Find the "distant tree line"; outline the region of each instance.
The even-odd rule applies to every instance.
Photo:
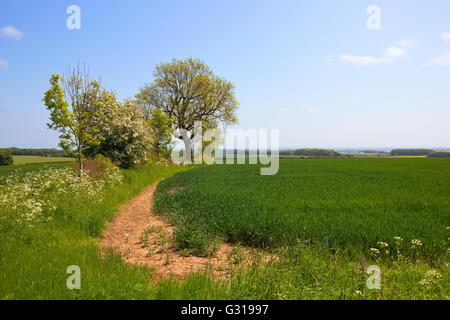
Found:
[[[330,149],[298,149],[294,150],[288,150],[280,151],[279,154],[282,155],[307,156],[328,157],[332,157],[341,156],[341,154],[340,153]]]
[[[11,147],[1,149],[13,155],[23,155],[32,156],[53,157],[70,157],[69,153],[63,150],[59,150],[55,148],[40,148],[36,149],[28,148],[21,148]]]
[[[380,153],[380,151],[374,150],[363,150],[359,152],[364,153],[374,153],[375,154]]]
[[[428,154],[427,157],[434,158],[450,158],[450,152],[440,151],[435,151]]]
[[[426,156],[435,151],[431,149],[394,149],[390,151],[390,155],[393,156]]]
[[[387,152],[378,150],[363,150],[359,152],[362,152],[360,153],[373,154],[379,154],[383,155],[388,153]]]

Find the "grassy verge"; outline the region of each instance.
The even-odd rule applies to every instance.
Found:
[[[58,198],[56,210],[51,221],[44,221],[27,224],[19,224],[6,220],[0,221],[0,299],[68,299],[75,298],[92,299],[101,298],[105,299],[114,298],[120,299],[149,297],[151,270],[129,266],[121,261],[116,255],[109,255],[103,260],[96,244],[106,221],[112,219],[119,205],[140,192],[143,188],[171,175],[175,172],[187,169],[187,167],[163,166],[148,166],[142,168],[124,171],[124,182],[117,186],[109,186],[98,195],[104,199],[100,202],[83,201],[70,194]],[[66,286],[66,270],[69,265],[79,265],[82,273],[82,290],[68,290]]]

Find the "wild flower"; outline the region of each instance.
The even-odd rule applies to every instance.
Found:
[[[411,248],[421,247],[422,246],[422,242],[420,240],[416,239],[412,239],[411,242],[412,245]]]
[[[380,250],[376,248],[370,248],[370,252],[372,256],[377,257],[378,257],[379,253],[380,255]]]
[[[436,271],[434,270],[428,270],[424,277],[419,283],[424,286],[430,286],[436,284],[442,279],[442,275]]]
[[[388,247],[388,243],[382,242],[378,242],[378,244],[379,244],[381,248],[385,248]]]
[[[394,236],[395,244],[394,246],[396,250],[396,254],[398,259],[402,259],[403,256],[402,255],[401,249],[403,242],[403,238],[399,236]]]
[[[47,221],[51,219],[52,214],[57,210],[57,204],[62,195],[69,195],[83,201],[92,201],[101,202],[103,198],[100,194],[104,191],[105,187],[110,184],[119,184],[122,180],[122,176],[120,172],[117,168],[113,168],[107,174],[104,180],[98,181],[92,181],[85,172],[80,175],[70,169],[48,169],[35,172],[29,172],[23,175],[21,171],[17,170],[7,177],[0,180],[0,216],[19,222],[43,220]]]

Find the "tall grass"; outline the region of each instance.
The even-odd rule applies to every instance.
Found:
[[[120,204],[137,194],[145,187],[188,167],[164,166],[147,166],[142,168],[123,171],[124,179],[122,183],[116,186],[109,186],[98,195],[103,201],[81,201],[70,194],[60,197],[56,203],[57,209],[51,221],[39,221],[28,224],[0,219],[0,298],[6,299],[23,298],[27,299],[76,298],[122,298],[139,297],[140,288],[150,281],[151,270],[132,267],[125,264],[115,254],[102,259],[96,243],[107,221],[112,219]],[[82,272],[83,290],[68,290],[66,286],[66,270],[69,265],[79,265]],[[5,217],[9,214],[4,212]]]

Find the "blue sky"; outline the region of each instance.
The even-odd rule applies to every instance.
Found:
[[[46,128],[48,113],[42,102],[43,94],[48,88],[50,74],[64,72],[68,65],[74,65],[79,60],[89,65],[94,75],[101,75],[104,87],[116,91],[120,98],[132,97],[144,83],[152,81],[152,72],[156,63],[177,58],[195,57],[203,60],[219,75],[235,83],[239,107],[240,128],[280,129],[280,146],[284,148],[295,147],[450,147],[450,0],[413,1],[348,0],[310,1],[242,1],[232,0],[176,1],[98,0],[94,1],[2,0],[0,4],[0,147],[56,147],[58,142],[57,134]],[[68,5],[78,5],[81,10],[81,30],[69,30],[66,26]],[[380,29],[372,30],[367,27],[367,7],[377,5],[381,11]]]

